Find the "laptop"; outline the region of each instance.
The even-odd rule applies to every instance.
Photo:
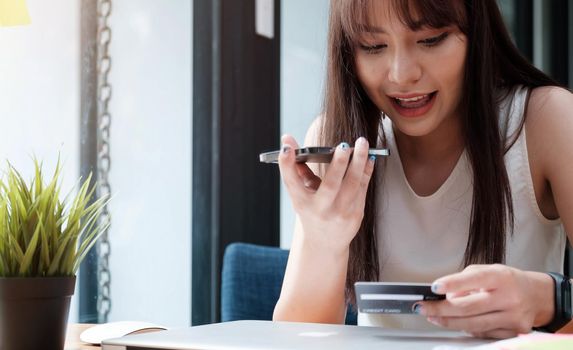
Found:
[[[133,335],[102,341],[102,350],[214,350],[231,349],[235,350],[250,349],[280,350],[293,349],[311,350],[322,349],[336,350],[349,349],[353,350],[408,349],[462,349],[487,343],[487,340],[473,338],[463,333],[442,331],[436,332],[404,330],[393,330],[374,327],[367,327],[306,323],[261,321],[234,321],[177,329],[173,329],[151,333]]]

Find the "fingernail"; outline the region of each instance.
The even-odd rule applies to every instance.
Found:
[[[376,156],[372,155],[369,157],[369,161],[373,162],[373,164],[376,160]]]
[[[345,151],[349,149],[349,147],[350,147],[348,143],[344,142],[343,141],[340,145],[341,149]]]
[[[416,314],[420,314],[419,315],[423,313],[423,306],[420,304],[415,304],[413,308],[413,312]]]
[[[281,148],[282,153],[287,154],[291,149],[291,147],[287,145],[283,145],[282,150]]]
[[[358,139],[356,143],[360,145],[365,145],[367,142],[366,138],[362,137],[358,138]]]
[[[434,282],[431,287],[431,289],[433,293],[440,294],[442,287],[442,285],[440,283],[436,282]]]

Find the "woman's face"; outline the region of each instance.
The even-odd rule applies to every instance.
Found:
[[[430,135],[446,122],[459,117],[458,110],[462,93],[462,86],[467,45],[466,37],[456,26],[452,26],[438,29],[423,27],[416,31],[411,30],[392,14],[392,10],[388,8],[388,1],[374,1],[371,22],[372,28],[367,29],[355,45],[355,65],[360,82],[375,105],[391,118],[395,127],[405,134],[411,136],[421,136]]]

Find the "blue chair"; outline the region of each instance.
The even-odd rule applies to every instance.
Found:
[[[273,310],[279,297],[288,257],[288,251],[279,248],[240,243],[232,243],[226,248],[223,260],[221,291],[221,321],[246,320],[272,320]],[[345,322],[349,325],[356,325],[356,313],[349,306]]]

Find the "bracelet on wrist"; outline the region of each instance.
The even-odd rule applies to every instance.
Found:
[[[573,317],[573,295],[571,291],[572,288],[570,279],[563,275],[552,272],[546,273],[551,277],[554,283],[554,314],[552,319],[548,324],[541,327],[533,328],[537,330],[554,333],[571,321]]]

